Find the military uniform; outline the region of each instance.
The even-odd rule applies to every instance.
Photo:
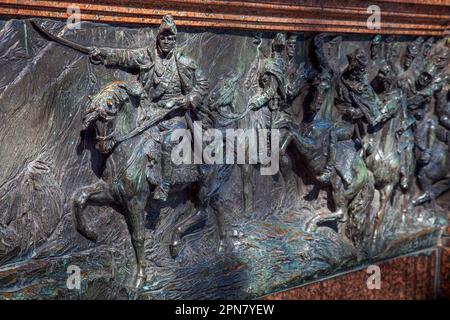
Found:
[[[101,61],[104,65],[113,66],[119,66],[139,70],[139,81],[144,88],[140,106],[143,113],[142,121],[146,118],[151,118],[154,112],[161,112],[163,108],[168,112],[173,110],[168,119],[158,123],[162,155],[162,186],[166,193],[160,200],[166,200],[173,167],[171,159],[171,153],[175,142],[171,142],[171,135],[174,130],[187,128],[185,113],[186,108],[196,108],[200,106],[209,89],[209,83],[196,63],[191,59],[175,49],[165,56],[160,54],[158,47],[148,47],[137,49],[101,49]],[[176,29],[171,17],[163,21],[158,33],[158,37],[163,32],[168,30],[176,35]]]

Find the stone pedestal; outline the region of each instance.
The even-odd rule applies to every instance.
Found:
[[[399,300],[450,299],[449,288],[450,252],[448,248],[435,248],[377,263],[380,268],[381,276],[381,289],[369,289],[367,282],[372,283],[370,277],[373,273],[369,266],[298,287],[266,296],[262,299],[275,300],[310,300]]]

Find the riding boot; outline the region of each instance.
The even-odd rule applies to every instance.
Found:
[[[329,183],[334,172],[336,161],[336,151],[337,137],[333,129],[329,132],[328,149],[325,155],[327,158],[327,162],[323,170],[322,174],[317,177],[320,182],[325,183]]]
[[[160,183],[155,190],[153,198],[164,202],[167,201],[168,195],[169,195],[171,178],[173,169],[171,161],[170,154],[167,155],[166,152],[163,152],[161,157],[162,163],[161,162],[162,168],[162,175]]]

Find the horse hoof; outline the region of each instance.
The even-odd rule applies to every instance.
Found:
[[[141,269],[139,270],[135,284],[135,288],[138,289],[140,289],[142,287],[146,280],[146,276],[143,268],[139,268]]]
[[[307,223],[306,228],[306,232],[311,233],[312,233],[316,232],[318,228],[316,219],[314,217],[312,220]]]
[[[221,253],[227,253],[229,250],[230,249],[228,243],[227,245],[227,241],[224,240],[220,240],[219,245],[218,252]]]
[[[431,197],[428,193],[424,193],[412,201],[413,206],[417,206],[425,203],[431,201]]]
[[[320,215],[320,214],[315,216],[308,221],[306,225],[306,231],[310,233],[312,233],[316,232],[318,228],[318,224],[323,221],[324,215]]]
[[[138,290],[142,288],[142,287],[145,282],[145,278],[138,277],[135,284],[135,289]]]
[[[306,231],[309,233],[314,233],[316,232],[318,228],[317,224],[312,224],[310,225],[306,228]]]

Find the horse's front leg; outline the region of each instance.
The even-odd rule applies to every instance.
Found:
[[[252,182],[251,176],[252,174],[252,170],[251,166],[247,164],[244,164],[241,166],[242,170],[243,194],[244,198],[244,209],[246,213],[248,213],[253,212],[254,208],[254,196],[255,188]]]
[[[348,202],[345,196],[345,191],[344,186],[340,178],[335,171],[332,173],[331,184],[331,194],[335,207],[336,207],[334,212],[330,212],[320,213],[316,215],[309,220],[306,225],[306,232],[315,232],[319,224],[324,222],[337,220],[337,221],[342,223],[346,222],[348,218],[347,210]]]
[[[203,204],[198,211],[196,211],[193,215],[189,215],[184,219],[177,224],[173,233],[172,236],[170,248],[170,251],[172,258],[176,258],[178,256],[181,243],[181,239],[184,234],[193,226],[198,223],[202,220],[206,218],[206,214],[209,203],[211,209],[212,209],[215,216],[218,229],[219,239],[219,247],[218,252],[225,252],[228,248],[228,242],[226,236],[226,232],[224,218],[224,210],[222,204],[216,200],[212,199]]]
[[[146,278],[145,269],[146,265],[145,256],[145,227],[144,223],[145,215],[145,209],[146,201],[138,197],[134,197],[125,203],[125,218],[131,237],[131,241],[135,252],[137,264],[137,275],[135,285],[136,288],[139,288],[145,282]]]
[[[281,157],[285,155],[286,155],[287,149],[292,141],[294,140],[294,135],[290,132],[287,133],[287,134],[282,137],[280,144],[280,155]]]
[[[171,239],[171,243],[169,248],[172,258],[176,258],[178,256],[180,249],[182,236],[193,226],[198,223],[202,220],[206,218],[206,206],[203,206],[193,214],[192,213],[188,214],[186,218],[176,224],[175,229],[172,235]]]
[[[224,210],[223,206],[220,202],[216,200],[212,200],[211,203],[211,207],[215,215],[217,223],[219,238],[219,252],[225,252],[229,249],[229,245],[225,226],[224,215]]]
[[[110,190],[110,186],[103,180],[99,180],[97,183],[82,187],[75,191],[72,198],[72,210],[74,217],[76,230],[86,238],[92,241],[96,241],[97,235],[89,229],[87,221],[83,214],[85,208],[89,205],[97,206],[110,205],[114,204],[115,202]]]
[[[376,243],[378,238],[380,229],[387,209],[394,190],[394,183],[392,182],[390,183],[380,190],[380,208],[377,213],[376,215],[374,229],[372,239],[372,244],[374,247]]]
[[[423,204],[432,200],[432,190],[433,180],[428,177],[426,168],[424,167],[420,169],[418,176],[419,183],[420,187],[423,192],[423,193],[413,200],[413,206],[418,206]]]
[[[342,181],[337,177],[335,177],[332,182],[332,197],[335,207],[336,210],[334,215],[341,223],[347,222],[348,218],[348,199],[347,201],[344,185]]]

